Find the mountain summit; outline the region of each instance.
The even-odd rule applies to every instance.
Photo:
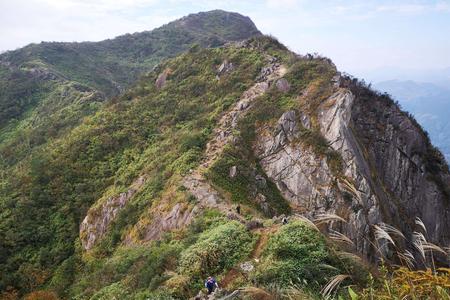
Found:
[[[20,116],[5,123],[0,147],[2,161],[0,213],[0,287],[6,296],[25,295],[31,299],[175,299],[204,298],[199,292],[208,276],[215,276],[221,288],[211,299],[271,299],[294,294],[299,299],[316,298],[333,290],[326,282],[344,281],[364,291],[370,273],[363,260],[392,266],[407,259],[410,269],[448,264],[444,248],[450,241],[450,174],[445,160],[414,119],[400,109],[387,95],[378,93],[356,79],[340,74],[330,59],[318,56],[294,54],[274,38],[261,35],[250,20],[237,14],[215,11],[188,16],[149,33],[122,36],[114,40],[90,44],[69,44],[69,48],[81,45],[87,55],[75,55],[80,61],[89,56],[93,63],[77,66],[83,69],[107,62],[113,67],[88,77],[76,68],[63,69],[63,60],[49,59],[51,53],[57,57],[66,50],[38,45],[18,50],[16,54],[34,53],[32,48],[53,49],[24,64],[13,64],[14,52],[1,57],[6,72],[20,72],[26,78],[38,78],[34,100]],[[108,97],[109,78],[121,78],[124,63],[131,71],[150,69],[121,93],[113,92]],[[366,289],[388,299],[383,290]],[[437,280],[447,280],[438,271],[434,275]],[[20,103],[20,98],[10,96],[10,103]],[[110,49],[107,56],[94,48]],[[429,256],[429,248],[442,250]],[[395,280],[405,280],[405,272]],[[160,45],[157,51],[148,45]],[[155,38],[159,43],[146,43]]]
[[[244,39],[261,34],[250,19],[239,14],[217,10],[208,12],[193,14],[172,22],[154,30],[120,36],[116,38],[99,42],[66,43],[50,42],[29,45],[23,48],[0,55],[0,79],[2,91],[0,105],[0,126],[4,126],[11,120],[21,120],[24,112],[42,104],[42,99],[50,98],[55,89],[69,86],[73,93],[83,94],[88,92],[95,95],[92,100],[97,100],[118,94],[138,79],[140,75],[152,69],[157,63],[166,58],[174,56],[188,49],[194,44],[198,44],[203,47],[217,47],[227,42]],[[22,101],[15,101],[18,97]]]

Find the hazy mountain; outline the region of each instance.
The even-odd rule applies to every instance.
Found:
[[[450,87],[450,67],[439,69],[413,69],[397,67],[384,67],[379,69],[361,71],[355,73],[360,77],[369,82],[375,83],[380,82],[391,80],[404,81],[414,81],[420,83],[432,83],[442,88],[447,89]]]

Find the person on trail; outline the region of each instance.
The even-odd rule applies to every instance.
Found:
[[[205,287],[207,288],[208,292],[208,294],[211,294],[215,289],[219,287],[216,281],[213,277],[210,276],[205,282]]]
[[[241,214],[241,208],[239,203],[236,207],[236,212],[239,214]]]

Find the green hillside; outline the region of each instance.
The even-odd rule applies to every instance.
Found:
[[[157,294],[164,284],[170,286],[177,280],[184,282],[163,292],[183,298],[202,288],[198,283],[207,273],[222,274],[249,255],[259,233],[248,233],[240,223],[228,221],[218,210],[206,210],[198,221],[180,233],[178,238],[167,236],[162,244],[144,243],[143,222],[154,217],[149,209],[165,201],[168,193],[188,209],[196,203],[182,184],[182,178],[198,166],[219,117],[237,101],[242,93],[251,87],[270,54],[286,64],[295,63],[294,57],[282,46],[268,38],[254,39],[245,47],[229,47],[206,50],[194,47],[187,53],[161,64],[152,72],[140,79],[138,84],[121,96],[110,102],[62,138],[43,147],[4,178],[2,188],[0,232],[5,243],[2,250],[2,290],[12,286],[25,293],[44,285],[55,291],[61,296],[100,299],[106,299],[117,293],[126,293],[126,297],[142,297]],[[86,257],[81,248],[78,227],[89,208],[97,201],[96,207],[108,197],[126,191],[138,175],[149,178],[113,223],[107,234]],[[296,63],[309,75],[294,85],[298,89],[335,71],[332,67],[319,61]],[[293,106],[288,100],[273,104],[275,94],[262,100],[260,109],[254,112],[254,118],[278,118],[283,109]],[[245,205],[249,215],[262,216],[266,215],[245,191],[250,187],[248,182],[241,187],[236,185],[241,196],[236,201]],[[216,251],[221,251],[222,260],[207,267],[203,266],[202,248],[214,247],[214,239],[222,240]],[[276,188],[268,186],[273,190],[262,191],[273,204],[273,214],[286,213],[286,205]],[[245,144],[242,148],[230,148],[223,158],[247,160]],[[168,283],[162,273],[169,262],[180,274]],[[233,70],[218,77],[218,70],[223,61],[233,61]],[[170,69],[165,85],[159,89],[155,83],[159,75]],[[124,248],[121,241],[127,236],[132,236],[136,246]],[[261,274],[255,279],[263,283],[272,281],[269,274]],[[317,258],[325,263],[329,254],[324,247]],[[280,265],[273,265],[274,272],[290,272]],[[251,135],[251,126],[243,124],[243,135]],[[208,173],[214,178],[222,159]],[[234,240],[225,240],[230,233],[236,235]],[[314,263],[306,258],[305,264]]]
[[[243,39],[260,34],[250,19],[237,14],[217,10],[209,12],[190,15],[151,31],[120,36],[114,39],[97,42],[67,43],[47,42],[29,45],[23,48],[0,55],[0,165],[6,167],[24,158],[31,149],[43,144],[50,139],[57,137],[78,124],[82,118],[95,112],[106,99],[121,93],[143,74],[149,71],[159,62],[189,49],[192,45],[197,44],[203,47],[216,47],[230,41]]]
[[[390,190],[390,183],[379,170],[378,142],[388,136],[396,148],[397,136],[403,142],[397,170],[404,183],[412,173],[418,185],[427,184],[436,197],[435,207],[445,207],[446,183],[450,177],[444,161],[417,124],[386,95],[379,94],[354,78],[340,75],[331,60],[318,56],[294,54],[274,38],[260,35],[248,18],[220,11],[190,15],[151,32],[129,35],[97,43],[53,43],[30,46],[2,55],[2,83],[5,87],[1,112],[10,116],[0,132],[0,297],[6,299],[190,299],[204,291],[204,279],[214,275],[221,288],[211,299],[423,299],[447,299],[450,274],[446,252],[440,243],[448,237],[443,233],[436,238],[426,230],[427,219],[415,219],[421,211]],[[416,227],[404,234],[385,223],[397,210]],[[432,219],[445,227],[449,220],[438,210]]]
[[[73,254],[80,221],[89,207],[109,189],[116,192],[126,188],[139,173],[146,172],[154,175],[149,183],[148,195],[143,196],[141,205],[148,205],[147,201],[158,194],[172,174],[185,172],[197,163],[218,115],[238,98],[241,92],[247,88],[257,74],[262,63],[261,55],[254,51],[246,50],[222,49],[201,51],[194,48],[191,52],[159,66],[155,71],[140,79],[139,85],[113,101],[107,103],[101,111],[88,118],[80,125],[63,138],[44,146],[42,150],[34,152],[31,158],[7,174],[2,186],[2,233],[9,245],[1,260],[9,262],[2,273],[14,276],[6,282],[21,282],[9,268],[18,268],[25,260],[31,264],[47,268],[58,264]],[[227,80],[216,83],[214,69],[224,58],[233,59],[237,69]],[[155,86],[156,76],[166,67],[172,70],[166,87],[159,91]]]

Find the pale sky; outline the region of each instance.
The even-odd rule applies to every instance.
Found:
[[[48,41],[96,41],[127,33],[149,30],[190,13],[215,9],[221,9],[237,12],[249,16],[263,33],[274,35],[292,50],[298,53],[308,53],[317,52],[331,58],[341,70],[357,75],[373,70],[385,68],[412,69],[413,70],[450,68],[450,0],[429,1],[411,0],[386,1],[364,0],[359,1],[325,0],[210,0],[187,1],[180,0],[0,0],[0,51],[15,49],[33,42]]]

